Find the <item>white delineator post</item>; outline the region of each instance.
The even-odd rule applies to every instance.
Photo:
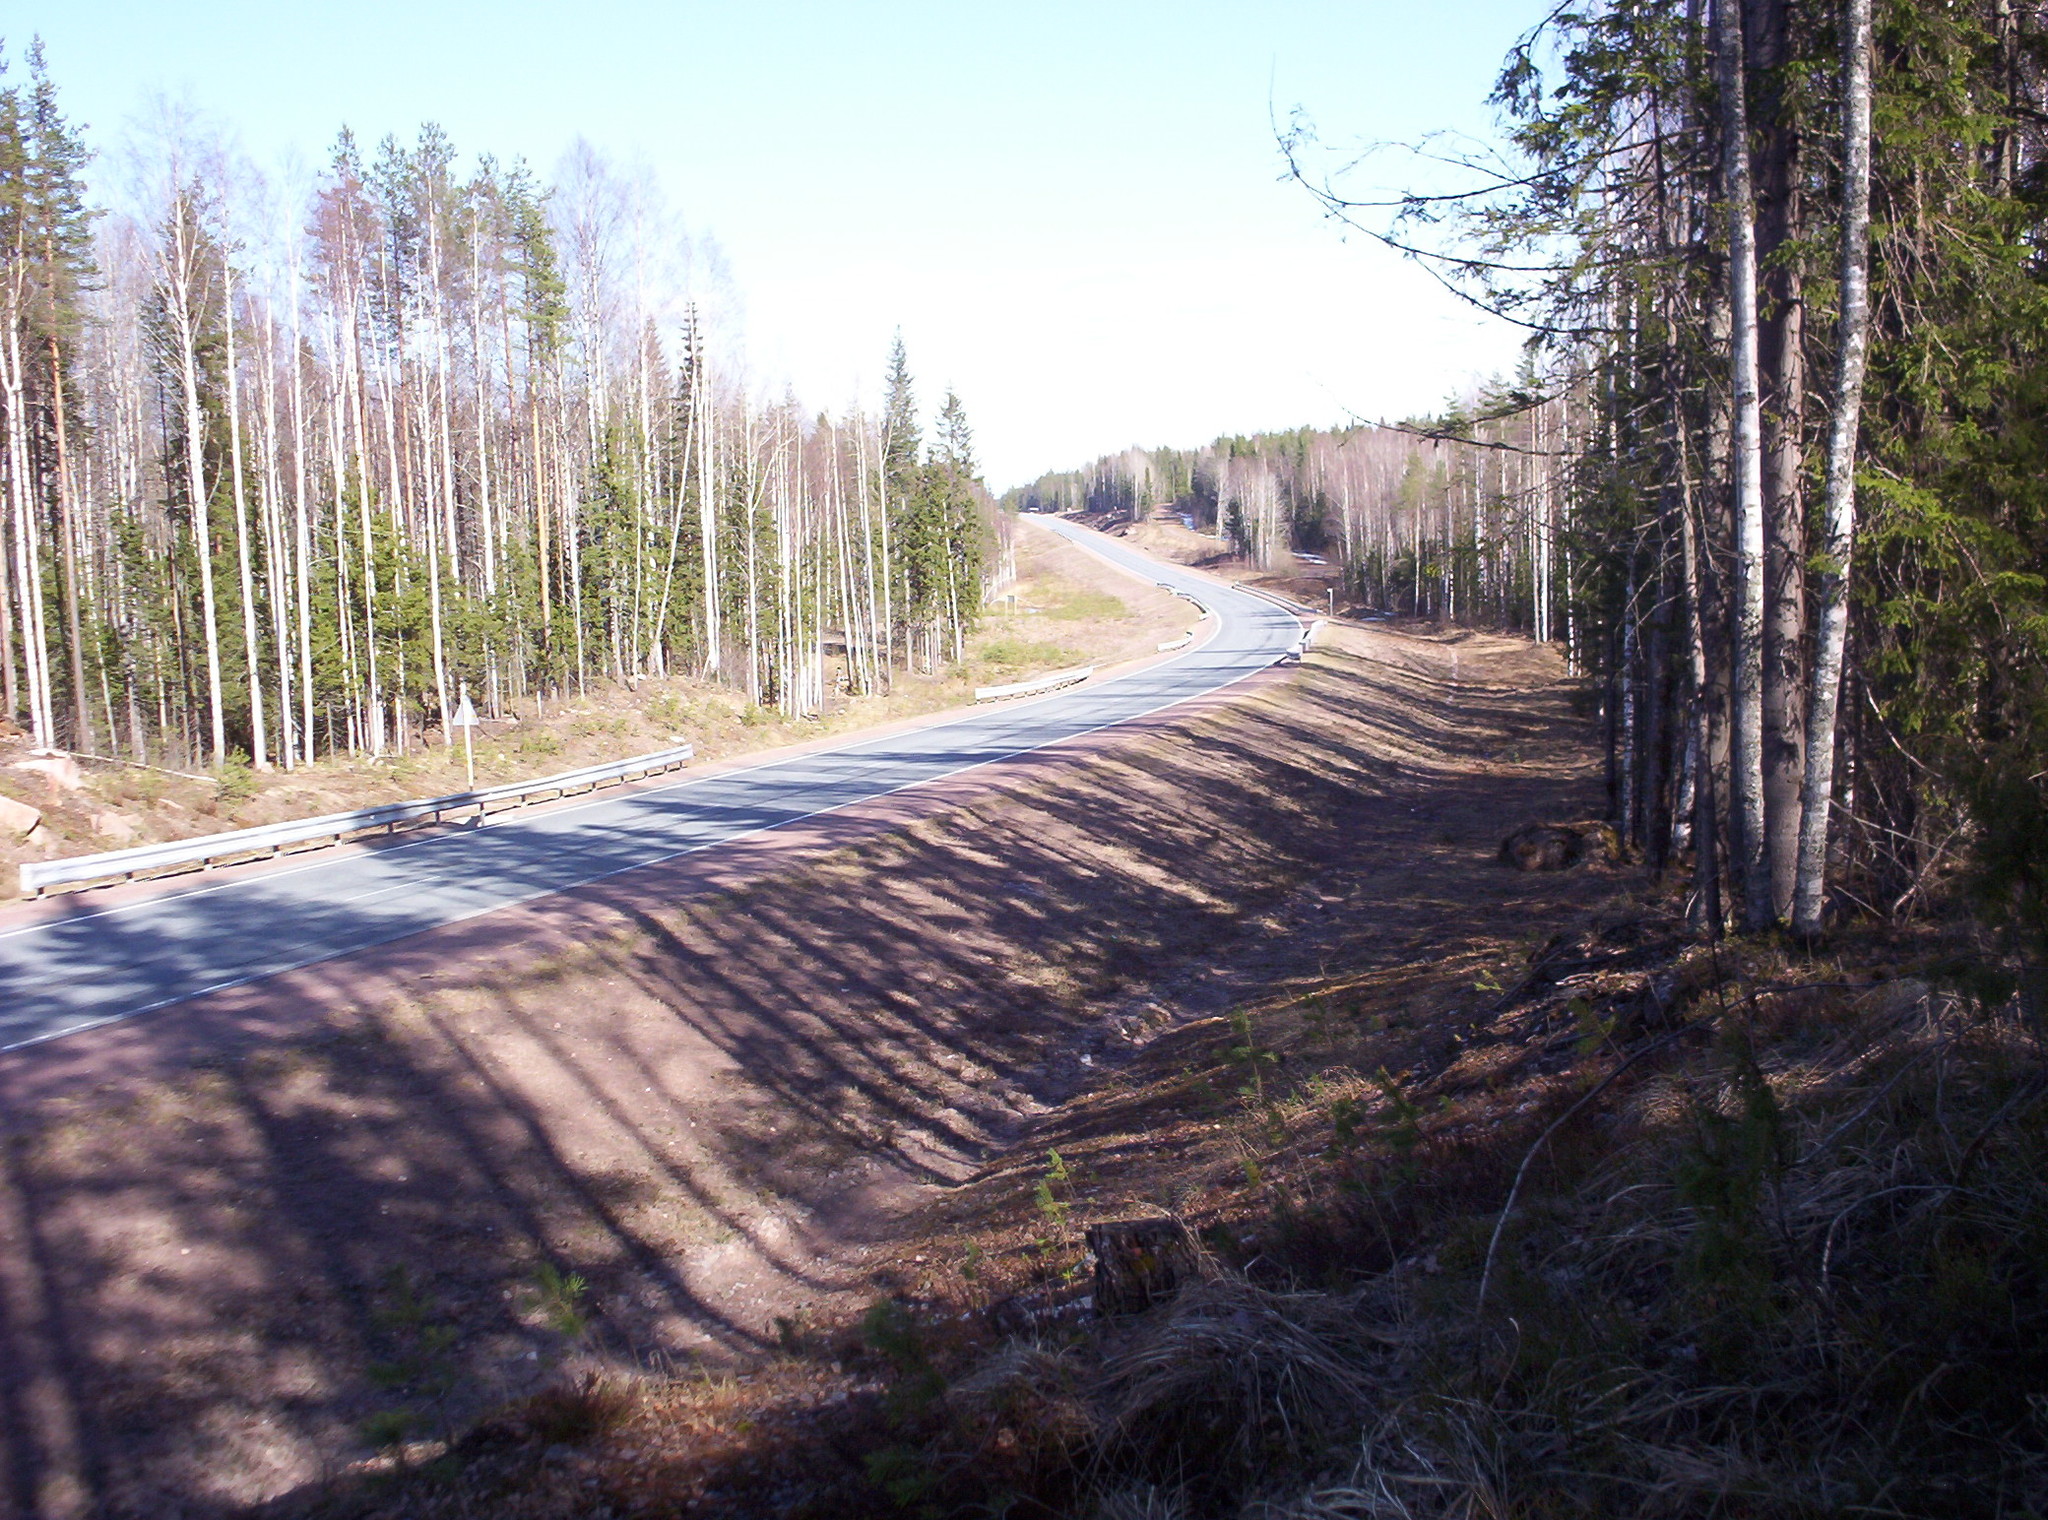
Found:
[[[466,680],[461,683],[459,702],[456,711],[449,722],[462,730],[468,790],[474,790],[475,784],[473,746],[473,731],[479,720],[470,698]]]

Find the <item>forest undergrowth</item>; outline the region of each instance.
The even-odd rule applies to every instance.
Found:
[[[2042,1427],[2048,1058],[1997,953],[1964,918],[1850,928],[1818,954],[1762,937],[1707,945],[1683,932],[1678,903],[1625,868],[1591,865],[1613,888],[1574,930],[1529,944],[1495,941],[1428,963],[1355,968],[1165,1034],[932,1209],[860,1324],[781,1323],[782,1355],[753,1371],[632,1376],[589,1368],[497,1414],[452,1446],[262,1511],[273,1516],[831,1515],[1184,1517],[2033,1514],[2048,1504],[2048,1433]],[[1197,1262],[1170,1302],[1117,1320],[1090,1314],[1086,1222],[1149,1215],[1183,1221]]]

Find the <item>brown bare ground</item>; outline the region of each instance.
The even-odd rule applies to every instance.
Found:
[[[0,1065],[12,1123],[0,1176],[0,1417],[12,1514],[206,1514],[309,1484],[362,1455],[362,1422],[404,1400],[429,1436],[541,1383],[564,1357],[657,1368],[747,1366],[773,1351],[778,1316],[797,1324],[841,1321],[875,1294],[961,1280],[944,1239],[999,1203],[1013,1222],[1037,1128],[1127,1100],[1119,1071],[1136,1056],[1152,1067],[1227,1011],[1318,981],[1329,966],[1433,965],[1438,982],[1571,918],[1613,878],[1517,875],[1492,861],[1506,827],[1592,811],[1594,776],[1554,658],[1516,639],[1340,626],[1300,670],[1240,687],[1244,695],[850,817],[815,822],[812,833],[720,862],[656,870],[209,1001]],[[577,1339],[550,1325],[543,1265],[586,1279],[592,1326]],[[1167,1170],[1149,1168],[1106,1205],[1167,1187]],[[1184,1172],[1230,1165],[1187,1133]],[[217,1054],[192,1064],[195,1034]]]

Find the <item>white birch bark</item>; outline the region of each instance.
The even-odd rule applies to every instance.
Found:
[[[231,490],[236,536],[236,548],[252,731],[252,764],[257,771],[270,771],[259,648],[257,614],[250,547],[250,531],[245,486],[239,384],[239,367],[232,265],[223,262]]]
[[[1728,272],[1731,318],[1731,387],[1732,395],[1731,482],[1735,532],[1733,618],[1733,748],[1731,774],[1734,851],[1747,929],[1765,928],[1774,917],[1765,834],[1762,742],[1764,573],[1762,466],[1755,207],[1748,143],[1744,44],[1740,0],[1716,0],[1715,25],[1721,111],[1723,192],[1729,231]]]
[[[196,209],[185,191],[174,192],[169,235],[161,276],[164,301],[178,344],[178,362],[185,435],[186,482],[193,518],[193,532],[201,581],[212,764],[224,765],[227,753],[216,596],[213,571],[210,514],[203,461],[205,425],[198,384],[197,329],[200,318],[197,303],[203,299]]]
[[[291,331],[291,404],[293,424],[293,526],[300,709],[300,753],[308,764],[314,759],[314,695],[311,604],[312,546],[308,508],[302,303],[298,243],[294,239],[290,267]]]
[[[14,561],[20,614],[23,663],[33,745],[42,750],[56,747],[39,542],[34,509],[34,473],[28,448],[24,356],[20,339],[24,317],[22,287],[24,265],[17,248],[10,277],[6,319],[7,331],[0,377],[5,394],[8,475],[15,530]]]
[[[723,671],[720,633],[722,618],[716,494],[715,403],[708,357],[701,355],[693,382],[692,415],[699,418],[698,431],[699,460],[698,481],[699,534],[702,560],[705,633],[705,677],[714,679]]]
[[[1871,162],[1872,0],[1845,0],[1843,72],[1843,196],[1840,243],[1840,308],[1833,403],[1826,461],[1822,569],[1818,589],[1818,635],[1812,671],[1792,919],[1795,930],[1808,937],[1820,931],[1826,884],[1827,849],[1839,706],[1848,620],[1848,598],[1856,529],[1855,468],[1868,337],[1868,253]]]

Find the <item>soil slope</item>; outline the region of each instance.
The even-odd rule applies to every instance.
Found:
[[[1175,1027],[1316,977],[1323,964],[1449,955],[1481,936],[1540,934],[1584,901],[1586,879],[1517,875],[1493,863],[1504,824],[1589,811],[1595,778],[1554,659],[1514,639],[1345,626],[1298,669],[1132,737],[982,775],[930,815],[845,821],[831,851],[797,860],[769,849],[711,875],[653,871],[535,911],[486,948],[452,935],[149,1021],[108,1040],[101,1083],[38,1084],[24,1063],[2,1070],[15,1120],[0,1181],[0,1399],[15,1514],[194,1513],[285,1492],[362,1455],[365,1438],[409,1417],[423,1437],[541,1383],[564,1355],[646,1366],[748,1366],[800,1325],[842,1319],[913,1272],[920,1217],[1049,1113]],[[262,1034],[192,1065],[188,1032],[212,1019]]]

